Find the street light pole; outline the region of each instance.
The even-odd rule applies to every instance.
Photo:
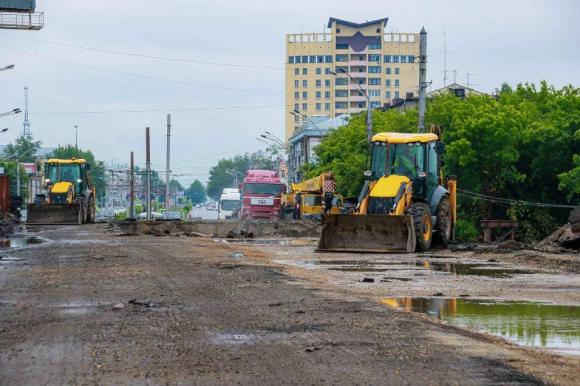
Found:
[[[16,108],[12,110],[4,113],[0,113],[0,118],[3,117],[11,115],[20,113],[22,111],[18,108]]]
[[[13,69],[15,66],[14,64],[10,64],[10,65],[5,66],[1,68],[0,67],[0,71],[4,71]]]
[[[75,132],[75,149],[78,150],[78,126],[76,125],[74,126]]]

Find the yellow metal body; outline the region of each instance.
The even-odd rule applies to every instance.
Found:
[[[86,160],[84,159],[79,159],[74,158],[70,159],[50,159],[46,162],[49,164],[86,164]]]
[[[316,177],[297,183],[291,184],[291,192],[282,196],[282,204],[289,206],[295,205],[295,198],[297,193],[300,193],[302,197],[301,214],[303,216],[319,216],[323,214],[324,210],[322,205],[323,199],[324,173]],[[340,210],[343,205],[343,197],[340,195],[334,195],[338,203],[331,208],[331,214],[339,214]]]
[[[416,143],[414,142],[426,143],[436,141],[438,140],[438,136],[433,133],[402,133],[384,132],[376,134],[372,138],[372,142],[381,142],[395,144]]]

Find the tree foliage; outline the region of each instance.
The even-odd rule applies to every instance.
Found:
[[[543,82],[538,86],[529,83],[513,87],[503,84],[495,97],[484,95],[472,95],[464,99],[449,95],[438,96],[428,102],[426,123],[438,125],[442,130],[442,140],[446,145],[443,161],[445,175],[457,175],[459,188],[492,196],[517,200],[577,205],[580,200],[580,89],[569,86],[557,89]],[[346,196],[357,196],[363,182],[362,171],[368,168],[368,148],[365,135],[364,114],[354,115],[349,124],[331,132],[315,150],[318,161],[308,169],[309,177],[330,169],[337,175],[338,190]],[[512,218],[520,221],[521,237],[525,233],[531,240],[543,236],[566,217],[566,211],[501,205],[459,196],[460,217],[469,235],[482,218]],[[373,111],[374,131],[416,131],[417,115],[415,110],[400,111]]]
[[[219,198],[224,188],[229,188],[234,187],[235,177],[237,174],[237,182],[241,183],[247,170],[258,169],[273,170],[275,163],[270,154],[258,154],[254,153],[252,154],[237,155],[232,158],[223,159],[219,160],[217,164],[210,169],[210,177],[207,186],[207,195],[217,201]]]
[[[72,145],[60,145],[49,154],[49,158],[68,159],[74,157],[78,159],[85,159],[91,166],[90,172],[97,191],[97,200],[101,201],[106,193],[105,191],[106,185],[105,178],[106,168],[104,162],[96,160],[91,150],[83,150]]]
[[[7,145],[4,150],[4,157],[10,160],[16,160],[27,163],[36,161],[36,154],[41,146],[41,141],[34,141],[31,135],[27,135],[25,136],[19,136],[14,142]]]
[[[186,194],[189,198],[193,204],[202,203],[206,201],[206,191],[203,183],[196,179],[192,183],[186,190]]]

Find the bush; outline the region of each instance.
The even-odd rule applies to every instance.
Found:
[[[477,227],[472,220],[468,219],[457,219],[455,231],[455,236],[458,241],[477,241],[479,234]]]

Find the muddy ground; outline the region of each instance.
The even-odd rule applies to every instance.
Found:
[[[0,384],[398,384],[575,384],[580,377],[578,358],[518,347],[487,335],[447,325],[417,314],[400,312],[376,302],[383,296],[409,292],[404,286],[413,282],[360,283],[359,278],[369,273],[310,269],[281,260],[306,260],[316,258],[308,241],[301,241],[294,245],[243,245],[192,237],[119,236],[104,232],[95,225],[41,229],[36,235],[48,241],[24,249],[2,250],[0,264]],[[569,284],[544,284],[553,292],[570,294],[573,303],[578,301],[577,283],[571,275]],[[521,282],[505,286],[501,291],[524,291],[527,297],[540,298],[539,292]],[[468,287],[471,294],[494,290],[483,285]],[[350,257],[325,255],[324,258],[346,259]],[[383,286],[380,294],[370,285]],[[456,291],[451,285],[445,292]]]

